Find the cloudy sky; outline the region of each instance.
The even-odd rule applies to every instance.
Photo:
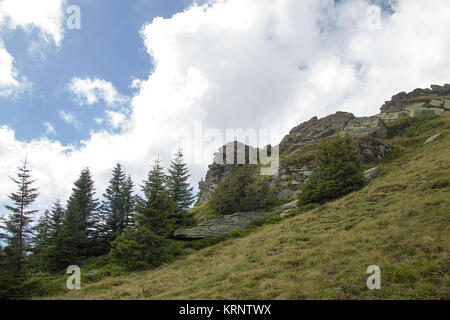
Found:
[[[192,182],[195,186],[205,173],[213,151],[225,142],[212,139],[216,130],[239,129],[271,130],[270,142],[276,143],[294,126],[315,116],[322,117],[340,110],[360,116],[377,114],[382,103],[398,92],[450,82],[450,2],[446,0],[252,0],[214,0],[206,1],[174,0],[0,0],[0,204],[7,203],[7,194],[15,190],[9,178],[26,155],[41,192],[38,207],[42,209],[57,198],[66,199],[81,169],[89,165],[93,172],[99,196],[104,190],[112,167],[119,161],[139,184],[158,155],[167,164],[178,145],[184,148],[192,173]],[[76,20],[74,5],[80,9],[80,29],[69,28]]]

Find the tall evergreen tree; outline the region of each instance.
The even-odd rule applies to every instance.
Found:
[[[114,240],[119,234],[123,232],[125,223],[124,224],[125,216],[125,196],[123,190],[126,177],[119,162],[112,171],[112,178],[110,179],[108,187],[103,195],[104,199],[102,203],[102,210],[105,217],[106,234],[109,241]]]
[[[169,242],[166,238],[171,235],[176,225],[177,217],[177,205],[170,199],[166,185],[166,178],[159,158],[154,164],[142,186],[143,198],[137,196],[136,207],[136,229],[130,229],[126,232],[120,235],[112,244],[111,256],[120,264],[125,266],[130,269],[134,269],[143,267],[147,265],[158,265],[168,258],[166,248]]]
[[[104,253],[105,249],[102,242],[102,230],[104,229],[100,215],[99,208],[99,201],[95,196],[95,189],[90,170],[86,167],[81,173],[72,190],[72,194],[68,200],[66,213],[61,234],[58,250],[61,256],[63,267],[66,267],[71,264],[79,263],[83,257],[98,255]]]
[[[36,234],[34,239],[33,256],[33,263],[41,269],[53,271],[58,271],[57,265],[59,265],[58,260],[59,255],[58,248],[58,244],[61,240],[62,225],[63,223],[65,212],[61,205],[60,200],[57,200],[54,204],[50,211],[46,210],[44,214],[40,217],[39,221],[35,228]]]
[[[125,181],[122,187],[122,191],[124,200],[124,211],[123,230],[125,230],[129,227],[133,227],[135,225],[134,220],[134,213],[136,202],[136,197],[134,194],[134,184],[130,175],[129,175]]]
[[[5,208],[11,212],[8,216],[1,218],[2,225],[0,227],[4,231],[1,235],[7,246],[10,258],[13,259],[12,266],[18,271],[22,270],[26,254],[30,251],[33,232],[32,227],[32,216],[38,211],[29,209],[38,196],[38,189],[32,186],[35,181],[31,179],[31,170],[29,169],[27,159],[22,162],[22,166],[18,168],[17,177],[10,179],[17,185],[18,191],[12,193],[8,196],[13,205],[6,205]]]
[[[166,237],[173,231],[173,227],[176,222],[176,204],[170,199],[166,184],[167,178],[164,172],[160,159],[156,159],[153,167],[148,174],[147,180],[145,180],[143,185],[141,186],[145,199],[139,199],[137,207],[138,217],[138,224],[147,228],[158,236]]]
[[[169,174],[167,180],[167,187],[170,199],[177,204],[179,212],[182,212],[190,208],[196,198],[193,194],[193,189],[188,182],[189,176],[189,170],[183,160],[183,153],[181,147],[175,155],[175,158],[171,161],[171,165],[169,169]]]

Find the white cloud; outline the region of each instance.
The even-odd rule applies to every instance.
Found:
[[[108,120],[110,124],[114,129],[118,129],[122,125],[126,118],[126,117],[123,113],[114,111],[107,110],[106,113],[108,117]]]
[[[44,37],[49,41],[52,39],[58,46],[63,38],[63,27],[62,22],[64,17],[63,6],[66,1],[64,0],[47,0],[43,1],[29,0],[0,0],[0,24],[10,29],[15,29],[20,27],[26,30],[29,28],[38,28]]]
[[[64,17],[63,7],[65,4],[66,0],[47,0],[43,1],[29,0],[0,0],[0,96],[15,96],[32,87],[29,81],[25,76],[20,76],[14,62],[14,58],[10,54],[5,47],[3,41],[3,36],[6,31],[13,30],[21,28],[27,31],[34,29],[38,29],[39,33],[46,43],[53,41],[55,45],[59,46],[63,37],[63,31],[62,24]],[[45,44],[36,41],[32,41],[28,49],[30,54],[42,57],[44,54],[40,47]]]
[[[324,116],[339,110],[355,112],[358,116],[376,114],[384,101],[400,91],[449,82],[450,66],[450,19],[450,3],[446,0],[430,0],[424,5],[422,0],[398,0],[395,15],[383,15],[381,29],[370,31],[366,25],[368,1],[358,0],[341,1],[336,4],[331,0],[231,0],[220,1],[207,7],[195,5],[169,19],[157,18],[142,28],[141,34],[148,51],[156,63],[155,70],[149,70],[149,78],[140,82],[135,96],[130,100],[131,114],[120,123],[122,130],[118,135],[103,131],[94,133],[78,147],[64,147],[59,143],[43,139],[25,143],[18,141],[10,128],[0,128],[0,177],[9,176],[19,160],[27,153],[42,190],[41,198],[46,200],[68,196],[71,186],[83,166],[89,165],[93,172],[99,191],[103,191],[114,163],[121,160],[138,185],[158,153],[167,163],[172,152],[181,143],[187,153],[194,153],[182,139],[192,135],[193,122],[201,121],[205,128],[257,128],[270,129],[280,127],[285,134],[294,126],[314,116]],[[85,103],[116,101],[117,91],[104,80],[94,79],[79,88]],[[197,165],[191,165],[193,172],[192,182],[197,182],[208,164]],[[0,178],[0,189],[10,192],[12,186]]]
[[[111,83],[104,80],[96,78],[92,79],[88,78],[84,79],[77,78],[73,78],[69,85],[69,89],[72,93],[76,95],[78,103],[81,105],[92,105],[98,103],[102,101],[108,106],[113,107],[122,105],[128,102],[128,98],[118,93],[115,87]]]
[[[56,135],[56,131],[53,125],[48,122],[44,122],[43,124],[45,128],[45,136],[54,136]]]
[[[75,115],[73,112],[68,112],[63,110],[59,110],[58,112],[61,119],[68,124],[69,124],[77,128],[78,128],[80,124]]]
[[[17,79],[17,71],[14,66],[14,59],[7,51],[4,47],[3,40],[2,42],[0,38],[0,95],[6,95],[11,89],[16,88],[20,86],[19,82]]]

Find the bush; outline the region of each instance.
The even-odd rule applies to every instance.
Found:
[[[150,265],[157,265],[159,261],[159,248],[165,239],[153,234],[152,232],[145,228],[139,228],[135,230],[130,230],[127,232],[118,236],[116,240],[112,242],[112,246],[110,254],[113,260],[113,261],[129,270],[135,270],[143,268]]]
[[[267,182],[264,178],[257,175],[258,166],[254,165],[244,165],[235,172],[226,178],[221,182],[213,193],[210,202],[210,206],[214,213],[223,215],[228,214],[232,214],[238,212],[245,212],[267,208],[276,203],[277,199],[274,193],[270,191]]]
[[[320,204],[338,198],[356,190],[358,190],[364,186],[364,182],[362,166],[359,158],[353,145],[352,140],[349,136],[337,138],[321,146],[318,154],[319,168],[313,175],[301,188],[301,192],[299,196],[299,206],[303,206],[307,204],[314,203]]]

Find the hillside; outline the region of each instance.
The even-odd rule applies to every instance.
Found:
[[[387,123],[388,137],[380,141],[394,148],[377,164],[380,168],[380,174],[361,190],[308,212],[287,216],[277,223],[263,225],[250,233],[242,232],[240,236],[197,251],[191,249],[186,257],[152,270],[131,273],[116,277],[109,277],[95,283],[83,284],[82,289],[49,297],[53,299],[450,299],[448,269],[450,241],[448,232],[450,200],[450,114],[447,110],[436,118],[405,118]],[[369,291],[366,286],[366,267],[376,264],[382,268],[382,290]],[[434,141],[424,144],[427,139],[435,134],[441,134]]]

